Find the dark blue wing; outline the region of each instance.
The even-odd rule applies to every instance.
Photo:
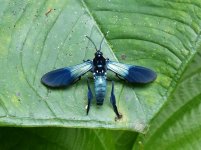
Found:
[[[107,68],[120,76],[129,82],[134,83],[147,83],[151,82],[155,80],[157,76],[155,72],[150,69],[144,67],[138,66],[128,65],[112,61],[108,61],[107,64]]]
[[[92,62],[91,61],[87,61],[83,63],[75,66],[63,68],[51,71],[47,73],[41,78],[41,82],[45,85],[51,87],[61,87],[66,86],[72,83],[81,76],[90,70],[91,70],[92,66]]]

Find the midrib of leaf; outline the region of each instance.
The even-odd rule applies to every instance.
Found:
[[[85,0],[81,0],[84,8],[86,8],[86,10],[94,22],[94,23],[99,31],[102,35],[102,37],[104,37],[110,51],[110,52],[113,56],[116,61],[118,61],[118,60],[111,47],[107,39],[107,36],[104,36],[108,34],[106,32],[104,35],[104,33],[99,26],[99,25],[96,21],[96,20],[92,14],[91,13],[88,7],[84,1]]]

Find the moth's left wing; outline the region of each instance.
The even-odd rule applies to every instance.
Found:
[[[93,65],[92,61],[88,60],[90,61],[85,61],[85,62],[74,66],[62,68],[51,71],[47,73],[41,78],[41,82],[45,85],[49,87],[62,87],[67,86],[73,83],[83,75],[87,72],[91,70],[93,66]]]
[[[157,74],[153,71],[152,70],[141,66],[137,66],[129,65],[113,61],[108,60],[107,63],[107,68],[113,72],[120,76],[124,79],[131,83],[141,83],[143,84],[151,82],[155,80],[157,76]]]

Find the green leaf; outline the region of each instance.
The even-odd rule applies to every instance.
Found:
[[[201,134],[201,130],[200,126],[201,122],[200,116],[201,110],[201,106],[200,102],[201,96],[201,67],[200,63],[201,57],[201,46],[198,46],[199,51],[189,65],[187,70],[184,73],[180,81],[172,95],[167,103],[156,116],[151,123],[151,126],[148,133],[144,136],[140,136],[135,144],[134,149],[140,149],[141,146],[145,149],[157,150],[166,149],[176,149],[174,150],[180,149],[184,150],[184,149],[188,150],[193,149],[200,149],[201,145],[200,142]]]
[[[1,149],[5,150],[10,149],[18,149],[22,150],[33,149],[42,150],[46,149],[57,150],[64,150],[69,149],[78,150],[83,149],[92,150],[96,149],[97,150],[105,150],[109,149],[112,150],[131,149],[136,136],[133,132],[124,131],[120,131],[116,132],[110,130],[80,129],[55,128],[48,127],[50,128],[0,128],[0,145]]]
[[[0,82],[1,86],[0,95],[0,126],[12,125],[21,126],[54,126],[77,127],[84,127],[123,128],[130,127],[129,122],[126,126],[127,120],[117,123],[114,120],[115,115],[109,101],[109,92],[104,106],[100,109],[96,107],[94,102],[89,115],[87,117],[85,108],[87,101],[87,93],[86,78],[76,84],[71,86],[64,90],[49,90],[41,84],[40,80],[43,74],[53,69],[82,63],[83,59],[93,58],[95,50],[93,46],[85,37],[85,35],[91,36],[95,43],[99,43],[103,36],[88,12],[86,7],[82,1],[68,1],[64,0],[59,2],[55,1],[41,1],[36,3],[35,1],[14,1],[16,2],[3,1],[0,24],[1,57],[0,62],[1,71]],[[104,41],[103,51],[106,56],[112,59],[115,59],[112,51]],[[107,89],[112,89],[109,85]]]
[[[0,95],[0,125],[31,126],[53,126],[70,127],[105,128],[122,129],[133,130],[143,132],[152,118],[156,115],[163,105],[168,101],[170,96],[175,89],[180,78],[192,58],[197,52],[197,48],[199,41],[200,25],[198,3],[197,1],[194,7],[187,3],[180,3],[164,1],[101,1],[95,2],[91,0],[82,1],[64,0],[59,2],[51,0],[38,2],[30,1],[3,1],[1,6],[0,35],[1,47],[0,63],[1,71],[0,82],[1,86]],[[129,85],[123,82],[115,82],[115,90],[118,107],[124,118],[116,123],[114,119],[115,115],[109,102],[110,92],[108,92],[107,93],[105,102],[102,108],[95,107],[95,100],[88,116],[85,115],[86,112],[85,107],[87,103],[87,96],[86,78],[64,90],[49,90],[40,83],[40,79],[43,74],[53,69],[77,64],[82,62],[83,59],[93,58],[94,53],[94,49],[90,42],[84,38],[84,35],[90,35],[96,44],[100,44],[101,37],[109,31],[109,33],[102,49],[105,56],[113,60],[117,59],[121,62],[148,67],[156,71],[158,75],[157,80],[153,83],[148,85],[142,86]],[[108,91],[110,91],[111,86],[108,81]]]
[[[83,59],[93,58],[95,50],[89,41],[84,38],[84,35],[90,35],[95,42],[99,44],[102,37],[102,33],[99,29],[96,21],[91,15],[86,2],[79,1],[51,1],[42,1],[38,2],[30,1],[14,1],[16,2],[3,1],[1,7],[0,38],[1,44],[1,61],[0,65],[1,69],[0,84],[1,84],[0,97],[0,125],[4,126],[8,125],[13,126],[52,126],[104,128],[127,129],[141,131],[146,127],[147,121],[146,115],[136,94],[131,87],[122,85],[121,83],[116,83],[115,88],[115,92],[117,95],[117,102],[119,109],[124,116],[122,120],[115,122],[115,115],[109,102],[110,92],[107,93],[106,98],[105,105],[101,108],[96,107],[94,101],[89,116],[85,115],[86,113],[85,107],[87,103],[87,96],[86,78],[74,85],[64,90],[49,90],[40,83],[40,79],[43,74],[53,69],[77,64],[82,62]],[[104,41],[103,51],[104,55],[109,58],[114,60],[116,59],[111,48]],[[145,90],[149,92],[154,89],[154,84],[143,88],[138,88],[139,91]],[[108,82],[108,85],[108,91],[112,88]],[[107,38],[111,38],[112,33]]]

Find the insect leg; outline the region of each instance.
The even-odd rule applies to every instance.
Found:
[[[88,79],[93,80],[95,79],[92,77],[88,77]]]
[[[78,82],[80,79],[81,81],[81,75],[77,80],[73,81],[72,85],[73,84],[74,84]]]
[[[116,104],[116,99],[114,93],[114,83],[112,80],[112,89],[111,94],[110,101],[113,107],[113,109],[115,113],[117,116],[116,120],[117,119],[121,119],[123,117],[121,116],[123,115],[119,114]]]
[[[106,78],[107,81],[112,81],[112,79]]]
[[[88,99],[87,112],[87,116],[90,108],[91,102],[93,98],[93,95],[91,89],[89,85],[89,82],[87,78],[88,93]]]
[[[88,59],[87,60],[83,60],[83,62],[87,62],[91,60]]]
[[[124,80],[122,77],[117,74],[116,75],[120,80]]]

